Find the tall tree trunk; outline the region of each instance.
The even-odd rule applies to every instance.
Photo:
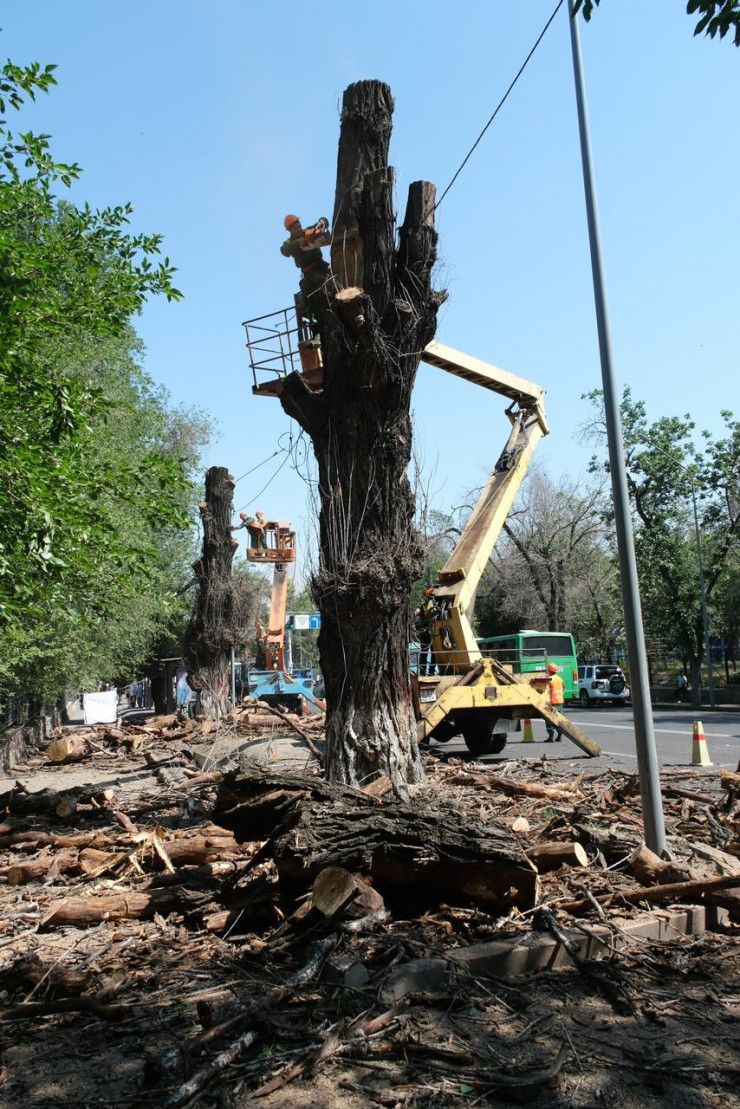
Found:
[[[232,516],[234,480],[225,467],[212,467],[207,471],[205,500],[199,506],[203,527],[203,554],[193,567],[199,587],[195,610],[186,635],[186,658],[189,669],[188,681],[198,694],[197,712],[211,719],[218,719],[230,710],[230,673],[232,648],[238,645],[245,630],[235,626],[235,603],[232,570],[233,557],[238,544],[232,535],[230,522]]]
[[[320,515],[320,563],[311,588],[323,620],[319,643],[327,699],[327,777],[353,785],[378,770],[388,775],[398,792],[422,777],[408,673],[409,599],[411,585],[423,572],[424,543],[413,527],[414,505],[407,473],[411,452],[410,399],[421,352],[435,333],[437,309],[445,295],[433,293],[430,274],[436,258],[433,185],[423,182],[412,183],[396,250],[392,169],[387,165],[393,103],[389,87],[375,80],[350,85],[343,100],[332,245],[332,275],[305,276],[300,286],[319,322],[324,368],[323,393],[312,395],[298,374],[289,375],[281,397],[284,408],[311,435],[319,469]]]

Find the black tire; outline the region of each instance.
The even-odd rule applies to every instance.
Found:
[[[491,736],[491,753],[498,754],[503,750],[508,740],[508,732],[494,732]]]
[[[623,675],[619,674],[613,674],[609,680],[609,688],[611,692],[616,695],[620,695],[624,691],[626,683]]]
[[[579,693],[579,702],[581,706],[585,708],[589,706],[590,700],[588,693],[585,689],[581,689]]]
[[[503,749],[507,738],[507,733],[494,733],[493,728],[497,719],[496,715],[485,709],[474,709],[463,712],[460,717],[460,729],[469,752],[475,757],[487,754],[498,753]]]
[[[455,723],[453,717],[447,717],[439,724],[435,728],[429,737],[439,743],[447,743],[457,735],[460,734],[460,729]]]

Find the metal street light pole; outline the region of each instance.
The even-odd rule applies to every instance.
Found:
[[[716,709],[716,701],[709,635],[708,611],[701,545],[701,537],[697,505],[695,483],[693,472],[667,452],[646,440],[641,440],[652,449],[668,458],[688,474],[691,484],[691,494],[693,510],[696,551],[700,589],[704,646],[707,674],[710,705],[712,709]]]
[[[612,365],[611,346],[590,144],[578,26],[574,11],[574,0],[569,0],[568,6],[579,130],[601,364],[608,444],[628,656],[630,667],[637,757],[646,845],[658,855],[666,851],[665,829],[650,697],[649,675],[646,654],[623,449],[619,402]]]

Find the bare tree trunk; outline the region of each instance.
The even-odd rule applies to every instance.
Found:
[[[230,679],[231,651],[239,642],[245,630],[234,626],[235,605],[232,566],[234,554],[238,545],[231,532],[234,480],[225,467],[211,467],[206,474],[206,496],[199,506],[203,527],[203,554],[193,567],[199,587],[195,610],[186,635],[186,658],[190,671],[187,681],[198,694],[197,712],[210,719],[218,719],[230,710]]]
[[[319,322],[324,364],[323,393],[312,395],[296,373],[288,378],[281,397],[284,409],[311,435],[318,463],[320,502],[320,555],[312,590],[323,620],[319,643],[327,699],[327,776],[334,781],[355,784],[374,772],[386,773],[398,791],[422,777],[408,675],[409,601],[411,585],[423,572],[423,543],[413,525],[414,507],[407,471],[411,453],[410,399],[421,352],[435,333],[437,309],[445,295],[433,293],[430,274],[436,258],[433,185],[420,181],[410,185],[407,209],[396,250],[392,169],[387,165],[393,103],[389,87],[375,80],[350,85],[343,100],[332,248],[332,276],[305,276],[300,286]]]

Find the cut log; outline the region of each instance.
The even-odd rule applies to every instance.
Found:
[[[663,885],[667,883],[684,882],[696,877],[688,866],[684,866],[662,859],[643,844],[632,852],[628,860],[628,864],[632,872],[637,879],[645,884],[654,884]]]
[[[151,919],[156,912],[164,916],[182,903],[184,891],[176,887],[146,892],[109,892],[83,897],[66,899],[53,906],[48,914],[41,921],[41,927],[58,927],[66,925],[84,927],[111,920]]]
[[[179,837],[164,841],[164,847],[174,866],[197,865],[219,861],[243,850],[233,835],[224,829],[218,829],[219,834],[198,834]]]
[[[54,740],[47,749],[47,755],[50,761],[55,764],[62,764],[81,761],[89,754],[91,749],[85,736],[66,735]]]
[[[78,853],[75,849],[67,848],[53,853],[44,852],[35,858],[14,864],[4,870],[4,874],[10,885],[20,885],[77,869]]]
[[[721,787],[726,790],[736,789],[740,788],[740,773],[738,773],[722,769],[721,772]]]
[[[240,716],[238,722],[240,727],[245,727],[248,729],[269,727],[273,728],[277,726],[278,722],[276,716],[267,712],[260,712],[254,711]]]
[[[324,869],[317,875],[312,888],[312,903],[323,915],[333,917],[339,915],[356,921],[363,919],[368,922],[387,918],[387,914],[382,896],[358,875],[354,875],[342,867],[332,866]]]
[[[127,860],[129,854],[125,851],[115,852],[101,850],[94,848],[85,848],[80,852],[78,860],[78,868],[80,872],[88,877],[95,877],[102,874]]]
[[[76,799],[73,794],[64,794],[52,789],[44,789],[34,792],[29,792],[17,785],[14,789],[0,797],[0,806],[17,815],[49,815],[67,818],[74,815],[77,806]]]
[[[17,832],[10,836],[0,839],[0,847],[29,851],[33,849],[44,847],[76,847],[95,846],[105,848],[110,842],[106,835],[98,833],[88,833],[73,835],[64,835],[33,830],[21,832]]]
[[[47,788],[34,792],[29,791],[18,782],[12,790],[0,795],[0,806],[17,816],[40,815],[56,816],[67,820],[76,814],[78,805],[92,805],[99,808],[107,805],[113,796],[113,790],[90,787],[81,787],[62,792]]]
[[[270,851],[276,863],[281,883],[304,886],[312,883],[323,867],[336,866],[368,875],[382,892],[435,904],[457,899],[502,909],[506,906],[533,907],[537,894],[537,873],[526,857],[514,833],[492,821],[482,825],[449,808],[438,813],[396,801],[383,807],[359,791],[296,775],[270,775],[253,768],[225,775],[217,796],[215,811],[220,823],[234,829],[238,839],[267,839],[271,832]]]
[[[578,842],[551,842],[545,843],[525,852],[526,856],[539,872],[544,873],[557,869],[561,866],[586,867],[589,862],[588,856],[584,848]]]
[[[362,791],[365,795],[379,799],[384,797],[393,791],[393,785],[389,778],[385,775],[381,775],[366,785],[362,787]]]

